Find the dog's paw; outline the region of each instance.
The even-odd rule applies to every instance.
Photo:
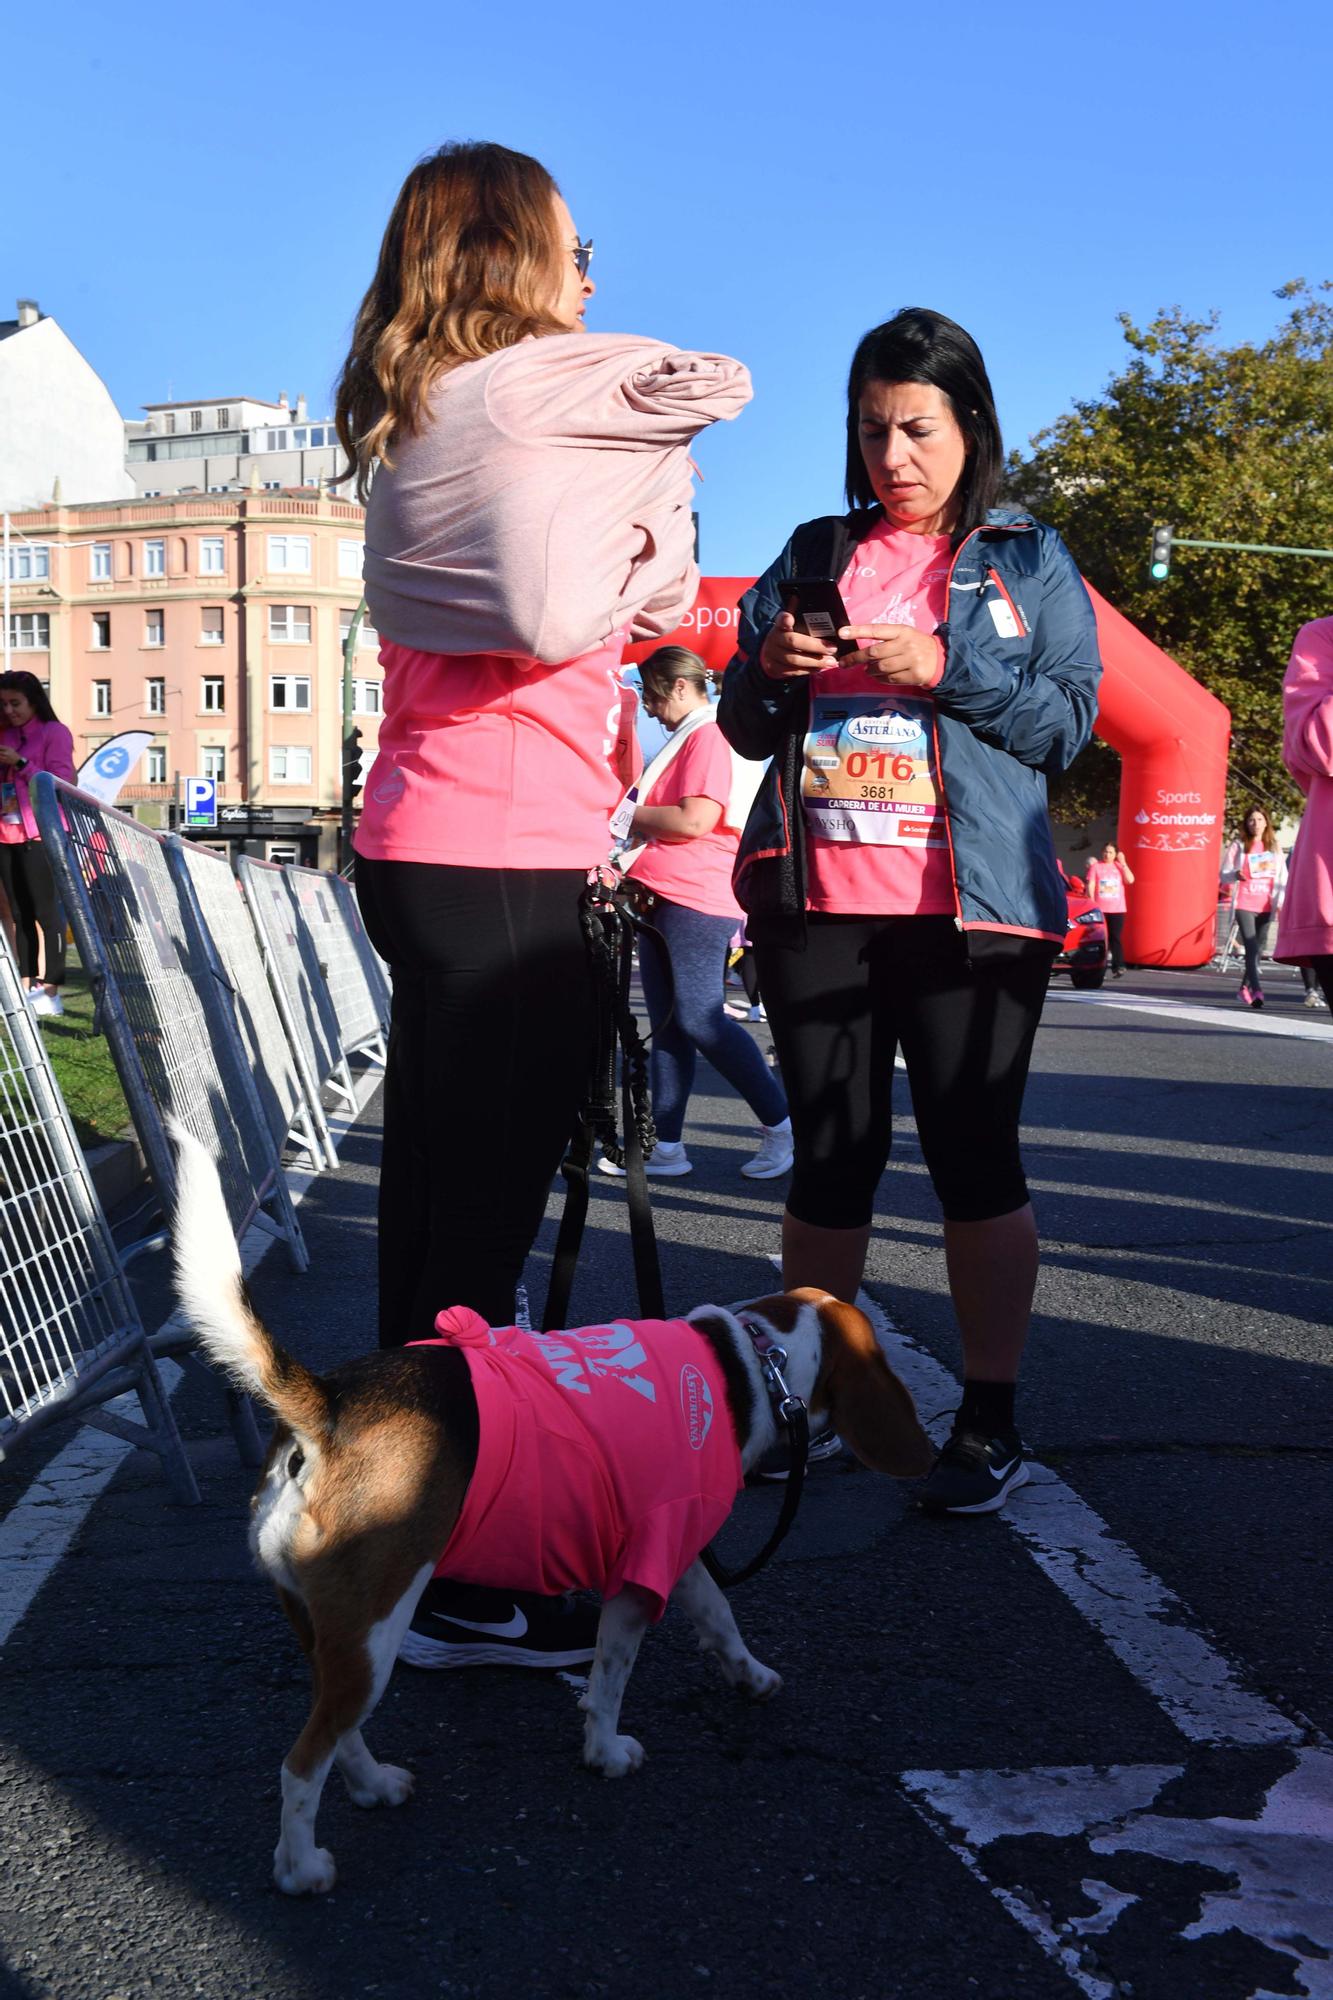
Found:
[[[329,1850],[311,1847],[299,1856],[291,1855],[281,1843],[275,1854],[274,1879],[277,1887],[286,1895],[325,1894],[332,1889],[336,1880],[336,1866]]]
[[[583,1760],[587,1768],[607,1777],[622,1777],[641,1767],[645,1756],[643,1746],[633,1737],[626,1735],[612,1735],[596,1742],[585,1742]]]
[[[734,1683],[753,1701],[768,1701],[781,1690],[783,1683],[781,1675],[750,1657]]]
[[[408,1770],[387,1764],[378,1764],[370,1773],[359,1773],[356,1783],[348,1782],[347,1790],[352,1800],[358,1807],[371,1808],[382,1805],[399,1806],[412,1796],[416,1783],[414,1775]]]

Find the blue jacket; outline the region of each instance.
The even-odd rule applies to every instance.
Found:
[[[1017,509],[997,509],[957,547],[950,562],[947,621],[936,630],[946,649],[945,673],[933,693],[938,770],[947,808],[958,923],[962,929],[998,929],[1063,940],[1067,927],[1067,897],[1056,863],[1047,807],[1046,774],[1065,770],[1092,734],[1101,669],[1093,609],[1077,568],[1056,531]],[[854,548],[880,522],[879,508],[805,523],[741,602],[737,652],[727,669],[717,717],[724,736],[744,758],[772,758],[742,834],[734,879],[737,898],[750,915],[802,919],[806,898],[805,824],[800,795],[803,742],[809,726],[809,683],[803,678],[778,681],[765,675],[758,656],[764,637],[781,610],[781,583],[794,573],[840,577]],[[1008,602],[998,621],[990,608]]]

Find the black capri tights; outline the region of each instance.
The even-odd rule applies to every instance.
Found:
[[[950,917],[843,917],[809,916],[804,951],[766,936],[762,922],[750,922],[759,976],[790,1107],[795,1143],[795,1166],[787,1206],[794,1218],[816,1227],[851,1228],[868,1225],[891,1144],[894,1059],[902,1049],[923,1156],[947,1220],[986,1221],[1021,1209],[1029,1199],[1018,1142],[1021,1105],[1055,945],[993,933],[961,934]]]

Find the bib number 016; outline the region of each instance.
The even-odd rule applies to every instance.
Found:
[[[914,774],[913,760],[904,754],[872,753],[857,751],[846,755],[845,768],[848,777],[855,780],[871,776],[880,781],[890,778],[900,783],[908,781]]]

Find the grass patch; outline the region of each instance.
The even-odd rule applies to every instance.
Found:
[[[93,1032],[94,1001],[87,976],[71,954],[62,995],[65,1011],[63,1017],[38,1017],[38,1025],[60,1089],[70,1113],[78,1142],[86,1150],[121,1136],[130,1124],[130,1116],[106,1038]]]

